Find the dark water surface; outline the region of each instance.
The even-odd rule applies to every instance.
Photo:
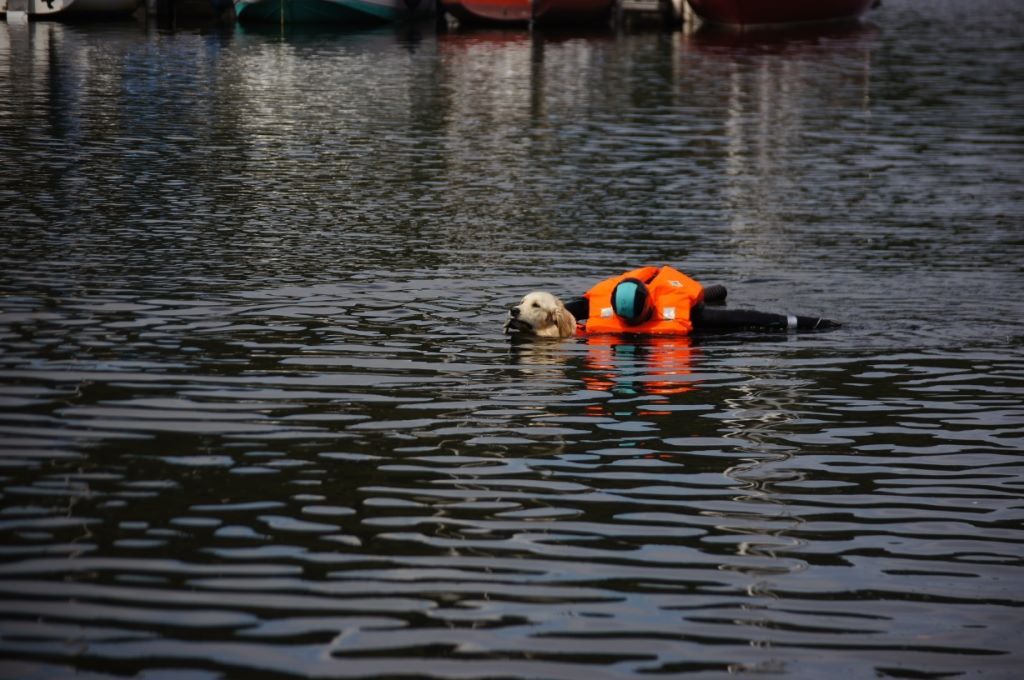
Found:
[[[387,29],[365,32],[158,31],[137,23],[0,26],[0,678],[243,678],[273,676],[604,679],[633,677],[1012,678],[1024,661],[1024,6],[1014,0],[889,0],[860,27],[751,38],[657,33],[572,35]],[[829,315],[847,323],[836,333],[640,341],[598,339],[511,346],[500,333],[505,308],[534,287],[571,297],[612,272],[663,261],[730,288],[730,306]]]

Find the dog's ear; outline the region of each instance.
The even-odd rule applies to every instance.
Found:
[[[554,319],[559,331],[559,336],[563,338],[571,337],[575,334],[576,328],[576,321],[572,314],[565,308],[563,304],[559,303],[554,313]]]

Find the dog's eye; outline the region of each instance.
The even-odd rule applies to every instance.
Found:
[[[540,306],[538,302],[533,302],[532,305],[533,308],[539,308]]]

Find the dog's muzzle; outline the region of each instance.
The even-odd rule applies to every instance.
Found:
[[[517,333],[523,331],[533,331],[532,326],[528,323],[520,319],[520,309],[516,306],[509,308],[508,317],[503,327],[505,334]]]

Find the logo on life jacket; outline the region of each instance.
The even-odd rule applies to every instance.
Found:
[[[668,335],[688,335],[693,328],[690,316],[691,308],[703,300],[703,285],[670,266],[648,266],[611,277],[595,285],[584,295],[588,299],[590,315],[581,331],[587,334],[604,333],[626,333]],[[634,284],[643,284],[637,292]]]

